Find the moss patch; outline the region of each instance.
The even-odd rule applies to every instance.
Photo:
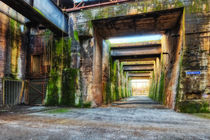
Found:
[[[63,70],[62,79],[62,87],[61,100],[60,104],[62,105],[73,106],[75,105],[75,99],[76,87],[77,71],[76,69],[68,68],[67,70],[67,68]]]
[[[195,102],[197,101],[183,101],[179,103],[178,106],[179,111],[185,113],[210,113],[209,107],[209,103],[205,101]]]
[[[54,114],[60,114],[70,112],[70,109],[64,108],[58,108],[60,109],[56,109],[48,111],[47,112],[47,113]]]
[[[210,119],[210,113],[193,113],[192,115],[203,118]]]

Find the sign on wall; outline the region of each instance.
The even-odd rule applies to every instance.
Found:
[[[201,73],[201,71],[189,71],[185,73],[188,75],[200,75]]]

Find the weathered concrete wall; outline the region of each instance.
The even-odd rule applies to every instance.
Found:
[[[108,98],[107,91],[108,93],[107,88],[109,88],[110,72],[110,58],[111,60],[110,55],[110,46],[109,42],[103,41],[103,45],[102,60],[102,85],[103,103],[105,103],[105,104],[109,102],[107,98]]]
[[[210,75],[208,71],[209,67],[209,31],[209,25],[210,27],[209,18],[209,5],[208,0],[196,1],[198,0],[173,0],[169,1],[161,0],[145,0],[141,1],[131,2],[121,4],[103,7],[94,8],[76,12],[69,14],[70,18],[74,19],[74,29],[78,31],[79,36],[93,36],[93,26],[91,20],[106,18],[135,14],[144,13],[161,10],[165,10],[173,8],[183,7],[185,8],[185,12],[183,20],[183,29],[184,34],[181,47],[183,48],[183,56],[181,56],[179,63],[175,55],[173,59],[171,64],[180,64],[181,68],[177,67],[173,72],[168,70],[173,67],[169,65],[166,75],[166,80],[169,85],[167,94],[171,94],[170,97],[168,106],[173,107],[173,103],[175,99],[176,94],[174,92],[175,91],[180,94],[179,101],[183,100],[187,97],[185,97],[188,93],[192,94],[197,93],[205,94],[209,94],[209,80],[208,76]],[[192,76],[186,75],[186,71],[201,71],[201,75],[194,75]],[[181,76],[179,77],[178,69],[181,69]],[[179,33],[175,33],[174,36],[180,36]],[[180,83],[175,83],[175,81],[180,81]],[[173,90],[173,95],[170,92]],[[169,78],[175,76],[175,78]]]
[[[16,79],[21,80],[25,78],[26,57],[26,51],[27,37],[25,36],[26,30],[25,26],[15,20],[8,16],[6,15],[11,15],[16,13],[15,11],[11,11],[6,14],[0,12],[0,80],[1,78],[0,87],[0,105],[2,105],[3,92],[3,88],[2,83],[3,78],[11,79],[15,80]],[[0,7],[6,9],[4,8],[10,9],[7,7]]]
[[[81,56],[80,63],[80,80],[81,90],[82,96],[84,101],[92,101],[92,97],[93,99],[91,92],[92,94],[92,87],[93,81],[92,83],[93,70],[92,72],[93,64],[93,48],[94,42],[93,38],[89,38],[85,39],[81,39],[80,44],[81,44],[81,48],[80,52]]]

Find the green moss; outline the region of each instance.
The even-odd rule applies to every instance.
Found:
[[[45,103],[47,105],[61,105],[72,106],[74,105],[76,88],[75,90],[75,88],[77,84],[75,80],[77,79],[77,70],[73,69],[70,68],[71,64],[71,45],[72,39],[70,38],[59,38],[55,39],[51,38],[53,42],[51,49],[51,57],[52,55],[51,62],[51,67],[50,78],[48,82],[46,98]],[[46,34],[46,38],[47,38],[51,35],[47,34]]]
[[[32,8],[35,10],[44,17],[46,16],[38,9],[34,7]]]
[[[78,30],[77,32],[75,29],[74,34],[74,38],[78,43],[79,41]]]
[[[186,46],[185,45],[185,7],[183,11],[182,24],[182,30],[183,34],[182,38],[183,40],[183,44],[181,50],[182,53],[180,54],[181,56],[180,55],[179,70],[178,83],[176,89],[176,93],[177,91],[176,95],[175,106],[175,110],[179,109],[178,108],[178,105],[181,100],[181,95],[180,86],[181,78],[182,74],[181,76],[183,64],[183,58],[184,50]]]
[[[161,77],[159,82],[158,93],[158,101],[161,103],[163,103],[164,99],[165,99],[164,94],[165,78],[164,72],[161,72]]]
[[[192,115],[196,116],[201,118],[210,119],[210,113],[193,113]]]
[[[208,102],[204,101],[199,102],[197,101],[198,102],[194,101],[181,101],[183,102],[179,102],[178,105],[178,109],[180,112],[187,113],[210,113],[209,106],[210,106]]]
[[[155,100],[155,96],[156,92],[155,94],[156,88],[156,84],[154,71],[152,77],[152,82],[150,86],[149,92],[149,96],[150,98]]]
[[[118,68],[119,60],[116,60],[112,63],[111,64],[110,68],[111,68],[110,72],[111,84],[111,97],[112,101],[114,101],[119,100],[119,96],[118,81]]]
[[[77,81],[76,81],[78,73],[78,71],[79,70],[70,68],[66,68],[63,70],[62,79],[62,87],[61,100],[60,104],[63,105],[70,106],[74,106],[75,104],[75,97]]]
[[[64,39],[62,38],[58,40],[56,40],[56,55],[62,55],[63,51],[64,41]]]
[[[47,91],[46,100],[45,105],[50,106],[54,105],[58,105],[59,101],[59,90],[57,84],[58,86],[59,81],[58,78],[59,80],[59,75],[55,69],[51,69],[50,76],[50,78],[48,82]]]
[[[74,106],[74,107],[81,108],[90,108],[91,106],[91,102],[80,102],[80,103]]]
[[[47,111],[47,113],[54,114],[60,114],[70,112],[70,109],[64,108],[58,108],[60,109],[56,109]]]

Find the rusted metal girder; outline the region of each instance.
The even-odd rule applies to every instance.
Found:
[[[102,6],[111,5],[124,2],[128,2],[131,0],[110,0],[110,2],[106,2],[89,5],[83,6],[79,6],[82,5],[82,2],[77,5],[76,5],[72,8],[67,9],[63,9],[64,12],[68,12],[79,11],[79,10],[84,9],[96,7]]]

